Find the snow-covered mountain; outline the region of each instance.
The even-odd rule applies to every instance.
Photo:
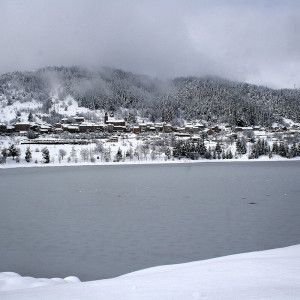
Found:
[[[36,71],[7,73],[0,76],[0,122],[9,122],[18,117],[22,119],[31,111],[38,113],[49,121],[55,122],[60,115],[89,114],[92,118],[94,110],[110,110],[122,115],[129,112],[131,116],[139,115],[148,118],[152,121],[180,122],[180,120],[201,119],[214,122],[227,122],[233,125],[245,126],[250,125],[269,125],[275,121],[280,122],[283,117],[300,122],[300,89],[286,89],[276,90],[264,87],[212,77],[184,77],[167,80],[161,80],[116,69],[106,68],[97,71],[93,71],[78,67],[47,67]]]

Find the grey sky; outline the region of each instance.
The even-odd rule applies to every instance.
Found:
[[[214,75],[277,87],[300,87],[300,1],[284,0],[223,1],[211,0],[147,0],[113,0],[0,0],[0,73],[16,70],[33,69],[49,65],[81,65],[89,67],[109,66],[160,77],[167,77],[183,75]]]

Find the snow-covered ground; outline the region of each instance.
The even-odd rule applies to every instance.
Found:
[[[271,159],[266,156],[262,156],[256,159],[248,159],[247,157],[243,157],[235,159],[218,159],[212,160],[202,159],[196,160],[184,159],[172,159],[168,160],[162,159],[150,160],[137,160],[135,159],[131,161],[130,160],[115,162],[107,162],[103,161],[89,162],[80,161],[76,163],[77,162],[68,162],[65,160],[61,162],[50,162],[49,164],[41,163],[35,164],[34,162],[28,163],[17,163],[13,162],[6,164],[0,165],[0,169],[24,168],[37,167],[62,167],[87,166],[101,166],[124,165],[142,165],[175,164],[188,164],[211,163],[221,163],[249,162],[253,163],[258,162],[279,162],[283,161],[290,162],[300,161],[300,157],[289,159],[278,156],[275,156]]]
[[[30,101],[23,102],[17,101],[15,102],[11,105],[4,105],[0,101],[0,124],[1,122],[6,123],[8,123],[17,117],[17,112],[21,113],[20,114],[20,121],[27,121],[28,119],[28,115],[30,111],[35,111],[41,108],[42,104],[41,103],[34,100]]]
[[[1,297],[1,292],[6,291],[20,289],[31,288],[45,286],[51,286],[61,284],[73,283],[77,283],[81,281],[78,278],[74,276],[70,276],[63,279],[61,278],[53,278],[49,279],[45,278],[36,278],[24,276],[22,276],[14,272],[4,272],[0,273],[0,299]]]
[[[55,112],[67,117],[74,116],[75,116],[78,114],[92,112],[94,112],[84,107],[79,107],[78,103],[74,98],[69,95],[63,100],[54,102],[54,104],[52,108]]]
[[[41,114],[47,116],[51,115],[43,112],[42,106],[42,102],[37,101],[33,99],[26,101],[21,102],[17,101],[13,102],[11,105],[7,105],[6,99],[1,98],[0,94],[0,123],[9,123],[14,120],[18,117],[19,121],[24,122],[28,121],[28,115],[31,111],[34,115],[34,119],[40,123],[44,123],[41,119],[36,116]],[[54,112],[58,113],[63,117],[71,117],[82,114],[86,114],[93,120],[103,120],[104,116],[104,110],[92,110],[85,107],[79,106],[77,102],[72,96],[68,95],[63,99],[58,99],[56,95],[51,98],[53,104],[49,112]]]
[[[254,159],[249,159],[247,154],[235,156],[236,149],[235,144],[227,145],[227,149],[231,150],[234,156],[233,159],[212,159],[212,160],[200,158],[197,160],[192,160],[185,158],[177,159],[172,156],[168,158],[160,146],[149,146],[147,150],[143,150],[144,140],[133,134],[127,134],[127,135],[116,137],[116,141],[110,141],[111,138],[102,139],[97,142],[93,141],[87,144],[59,144],[55,145],[51,144],[24,144],[24,142],[28,142],[28,138],[19,136],[12,139],[9,137],[2,137],[0,140],[0,149],[7,148],[12,144],[19,148],[21,153],[18,160],[8,157],[5,164],[0,164],[0,169],[5,168],[34,167],[61,166],[97,165],[126,164],[135,164],[188,163],[211,162],[215,162],[266,161],[291,161],[300,160],[300,156],[288,159],[274,154],[271,159],[267,155]],[[50,156],[50,163],[44,163],[42,151],[45,147],[49,150]],[[29,163],[25,161],[26,148],[30,148],[32,157]],[[206,148],[215,147],[216,143],[213,141],[205,141]],[[57,141],[57,139],[50,137],[45,137],[37,140]],[[121,159],[116,160],[116,154],[120,148],[122,155]],[[63,149],[64,155],[60,155]],[[99,143],[101,148],[99,151]]]
[[[300,245],[271,250],[234,255],[201,261],[175,265],[157,267],[143,270],[112,279],[78,283],[76,279],[68,280],[61,280],[55,279],[44,281],[44,285],[49,284],[49,286],[32,288],[35,280],[31,278],[28,282],[28,288],[24,289],[26,285],[26,277],[15,277],[3,272],[0,278],[0,288],[6,287],[6,290],[15,288],[17,290],[4,291],[0,292],[0,300],[65,300],[91,300],[95,299],[112,300],[152,300],[156,299],[163,300],[216,299],[228,300],[239,299],[300,299]],[[42,279],[36,279],[37,287]]]

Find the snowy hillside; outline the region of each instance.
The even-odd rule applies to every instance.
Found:
[[[56,279],[57,284],[53,285],[53,280],[48,280],[49,287],[32,288],[35,280],[2,273],[0,289],[5,290],[12,288],[18,289],[0,293],[0,299],[5,300],[58,300],[76,300],[91,300],[95,299],[116,300],[124,299],[137,300],[151,300],[155,299],[166,300],[219,299],[226,300],[241,299],[245,300],[250,299],[300,299],[300,245],[289,247],[265,251],[248,253],[183,264],[157,267],[136,272],[112,279],[79,283],[67,283]],[[40,285],[41,279],[35,279],[36,286]],[[29,288],[24,289],[26,281]]]
[[[17,118],[19,113],[19,120],[23,122],[27,121],[29,112],[32,111],[38,111],[42,108],[42,104],[34,100],[30,101],[24,102],[17,101],[13,103],[14,104],[7,106],[4,102],[0,103],[0,112],[1,122],[6,123],[10,123]]]
[[[92,71],[77,67],[48,67],[37,71],[8,73],[0,76],[0,122],[11,121],[19,112],[31,111],[42,114],[48,114],[55,123],[56,116],[70,116],[76,114],[92,114],[96,111],[113,111],[120,117],[126,117],[133,122],[139,117],[146,118],[152,122],[162,121],[180,124],[184,120],[202,119],[209,122],[220,123],[225,122],[232,125],[243,126],[257,125],[269,126],[274,122],[282,122],[282,118],[287,118],[296,122],[300,122],[300,91],[296,89],[277,90],[245,83],[235,82],[213,77],[185,77],[166,80],[161,80],[116,69],[104,68],[98,71]],[[35,103],[33,107],[31,103]]]

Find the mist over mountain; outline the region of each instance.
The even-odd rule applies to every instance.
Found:
[[[299,69],[300,65],[300,41],[299,37],[300,19],[300,2],[295,0],[226,0],[163,0],[118,0],[112,1],[96,0],[0,0],[0,34],[1,38],[0,57],[0,73],[37,69],[48,65],[79,66],[91,68],[103,66],[108,66],[161,78],[172,78],[180,76],[201,76],[210,75],[277,88],[287,88],[300,87]]]
[[[126,109],[147,118],[152,121],[163,121],[175,124],[187,120],[199,119],[214,123],[224,122],[234,125],[244,126],[257,125],[269,126],[274,122],[281,122],[283,117],[300,122],[300,89],[273,89],[241,82],[231,81],[216,77],[178,77],[170,80],[154,78],[149,76],[136,74],[112,68],[102,68],[96,71],[80,67],[61,67],[48,67],[28,72],[17,72],[7,73],[0,76],[0,101],[2,105],[11,105],[17,101],[21,102],[36,101],[41,103],[44,111],[49,112],[54,103],[64,100],[67,96],[71,96],[78,102],[79,106],[86,107],[92,110],[101,109],[108,111],[120,111]],[[52,109],[51,114],[56,114]]]

